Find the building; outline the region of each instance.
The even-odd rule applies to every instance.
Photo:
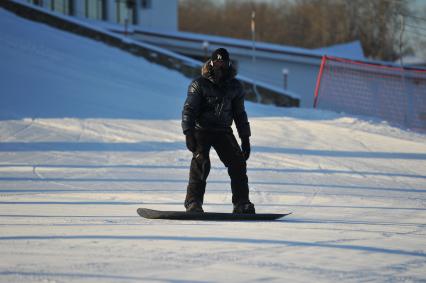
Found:
[[[177,31],[172,32],[163,30],[147,29],[136,27],[131,35],[135,39],[153,44],[202,61],[206,60],[212,51],[220,47],[226,48],[231,54],[231,58],[238,69],[239,74],[252,79],[260,84],[269,85],[296,94],[300,100],[300,106],[309,108],[313,107],[315,86],[321,61],[323,55],[335,56],[358,60],[364,59],[363,52],[359,41],[327,47],[317,50],[285,46],[260,42],[253,43],[252,41],[219,36],[215,36]]]
[[[159,0],[27,0],[21,2],[27,2],[61,13],[68,15],[95,20],[104,21],[111,23],[133,25],[145,28],[151,28],[162,29],[170,31],[174,31],[178,29],[178,20],[177,16],[178,0],[169,0],[165,1]]]

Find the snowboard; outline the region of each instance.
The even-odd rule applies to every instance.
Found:
[[[137,213],[141,216],[148,219],[158,219],[181,220],[198,220],[221,221],[270,221],[279,219],[292,213],[280,214],[263,213],[251,214],[222,213],[218,212],[201,212],[203,213],[195,212],[171,211],[165,211],[155,210],[144,208],[138,208]]]

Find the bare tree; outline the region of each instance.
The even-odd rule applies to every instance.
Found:
[[[405,31],[406,39],[412,47],[416,50],[415,55],[424,60],[426,60],[426,16],[425,18],[426,12],[426,6],[421,9],[415,12],[410,15],[406,15],[404,20],[405,24]]]
[[[409,14],[408,5],[406,0],[395,1],[383,0],[366,1],[358,0],[348,2],[350,9],[354,11],[355,17],[356,34],[361,41],[365,52],[367,56],[387,60],[396,60],[399,56],[399,32],[401,28],[400,15],[403,14]]]
[[[256,21],[257,39],[261,41],[310,48],[316,48],[341,43],[360,40],[366,56],[373,58],[388,60],[395,60],[399,55],[399,35],[400,23],[398,15],[403,14],[410,14],[408,7],[408,0],[304,0],[261,2],[250,2],[238,0],[227,0],[222,4],[207,0],[181,0],[179,9],[180,29],[193,32],[220,35],[246,39],[250,39],[250,19],[252,10],[256,10]],[[411,51],[405,46],[404,53]]]

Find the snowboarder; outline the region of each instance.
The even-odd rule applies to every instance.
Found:
[[[182,128],[186,138],[186,146],[193,154],[191,162],[187,193],[184,204],[187,212],[203,212],[202,205],[206,186],[206,182],[210,169],[209,150],[213,147],[221,160],[227,168],[231,181],[233,213],[244,213],[255,214],[255,209],[249,198],[249,193],[246,163],[250,155],[250,143],[249,138],[251,134],[250,127],[244,105],[244,91],[240,82],[235,78],[236,71],[231,62],[228,51],[222,47],[213,52],[210,59],[203,65],[200,77],[192,81],[189,86],[186,100],[183,107],[182,116]],[[234,120],[241,142],[241,149],[234,135],[231,126]]]

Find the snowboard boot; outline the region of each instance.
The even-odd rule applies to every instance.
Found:
[[[245,203],[240,203],[234,204],[233,213],[240,214],[255,214],[255,208],[253,203],[249,202],[243,202]]]
[[[198,202],[194,201],[190,203],[186,208],[186,212],[190,212],[203,213],[204,211],[201,204]]]

